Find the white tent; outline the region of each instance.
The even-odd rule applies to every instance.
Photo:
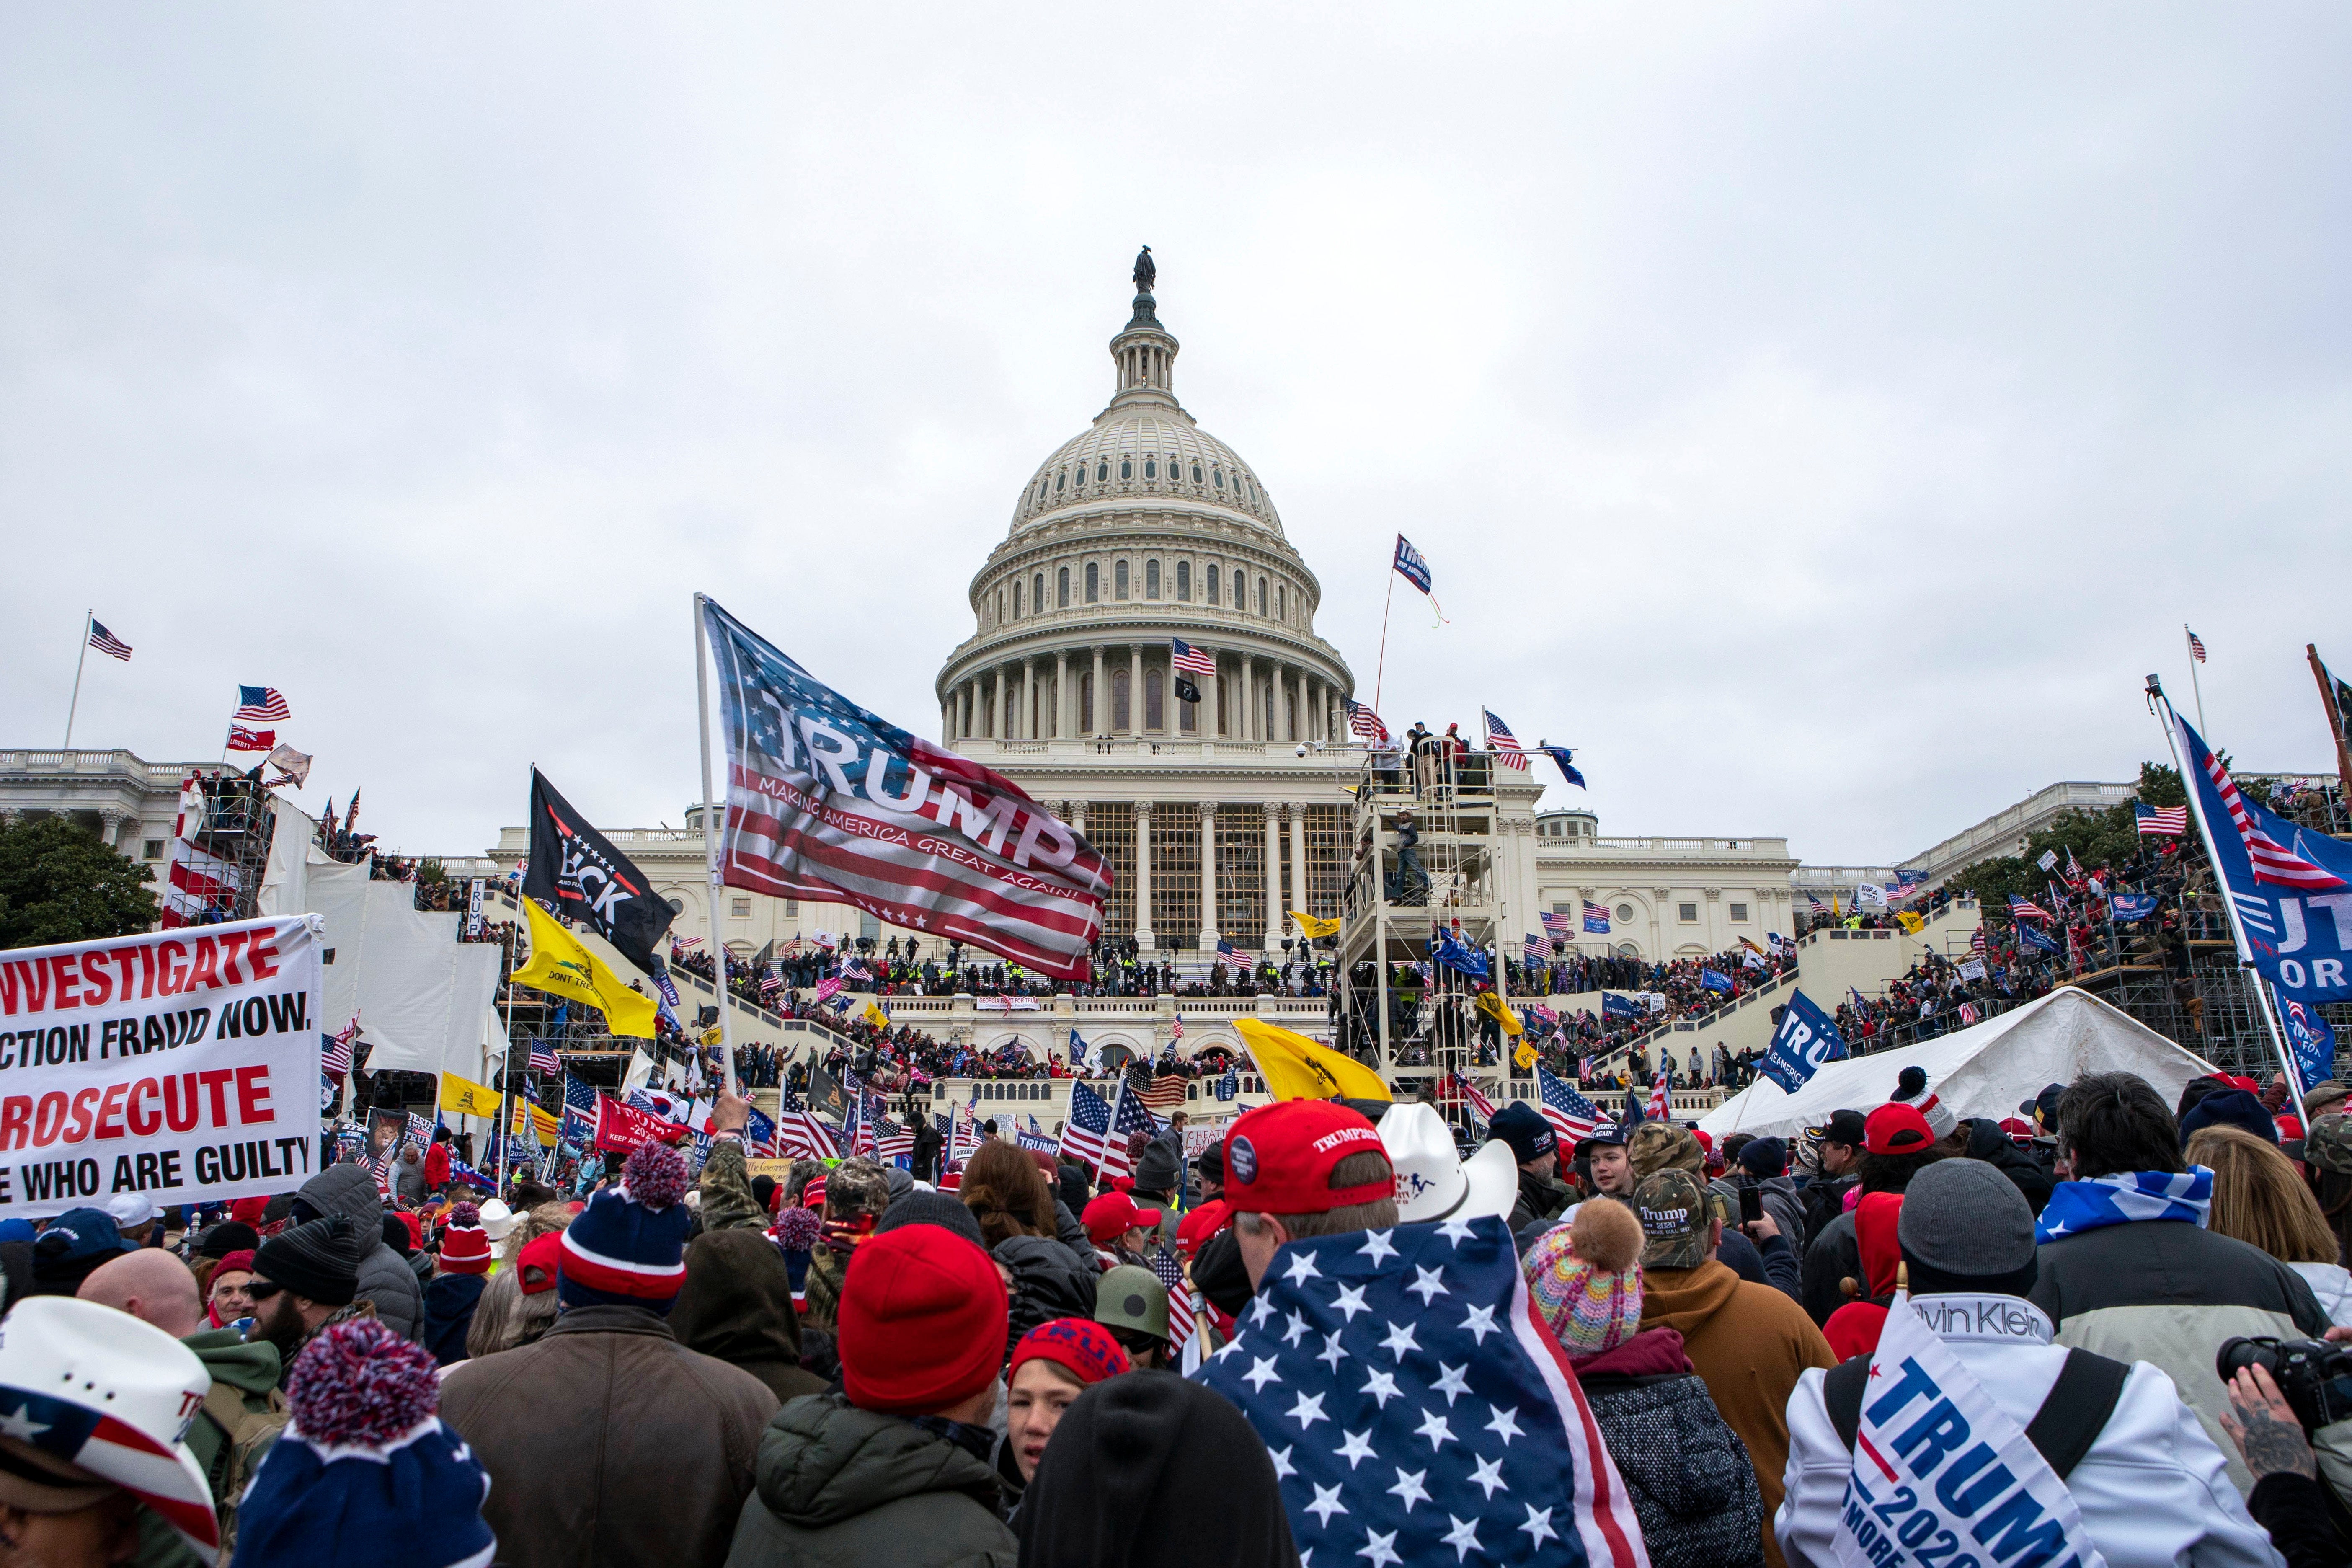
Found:
[[[2129,1016],[2076,988],[2064,987],[1994,1019],[1911,1047],[1826,1064],[1793,1096],[1763,1078],[1704,1117],[1697,1125],[1717,1140],[1737,1131],[1787,1138],[1844,1107],[1866,1112],[1892,1099],[1902,1068],[1916,1065],[1924,1071],[1929,1090],[1961,1118],[2017,1116],[2019,1105],[2052,1082],[2067,1083],[2084,1072],[2121,1070],[2136,1073],[2150,1083],[2169,1105],[2190,1079],[2219,1069]]]

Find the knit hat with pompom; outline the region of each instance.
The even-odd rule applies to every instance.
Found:
[[[443,1271],[480,1275],[488,1273],[492,1258],[489,1237],[481,1226],[479,1210],[473,1203],[460,1202],[452,1207],[440,1241],[439,1265]]]
[[[1538,1310],[1572,1360],[1595,1355],[1617,1346],[1639,1330],[1643,1291],[1640,1263],[1644,1239],[1641,1221],[1630,1207],[1610,1199],[1593,1199],[1580,1205],[1572,1223],[1548,1230],[1527,1253],[1522,1264]]]
[[[306,1568],[330,1561],[341,1568],[467,1568],[490,1562],[496,1542],[480,1511],[490,1484],[482,1466],[436,1415],[439,1388],[433,1355],[373,1319],[358,1319],[323,1329],[295,1359],[286,1387],[290,1420],[279,1441],[269,1447],[237,1512],[236,1562],[253,1568]]]
[[[671,1145],[648,1142],[628,1155],[619,1185],[598,1192],[562,1234],[558,1294],[565,1310],[594,1305],[635,1305],[667,1315],[685,1280],[683,1255],[692,1215],[682,1201],[688,1184],[684,1157]]]

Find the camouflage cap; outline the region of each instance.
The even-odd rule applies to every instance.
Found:
[[[1697,1177],[1704,1174],[1705,1152],[1689,1129],[1666,1121],[1648,1121],[1636,1128],[1627,1143],[1628,1159],[1637,1178],[1668,1168],[1685,1171]]]
[[[2305,1159],[2325,1170],[2340,1174],[2352,1174],[2352,1117],[2340,1113],[2331,1113],[2319,1118],[2309,1126],[2305,1142]]]
[[[1680,1169],[1664,1169],[1643,1178],[1636,1186],[1633,1202],[1646,1237],[1641,1262],[1644,1270],[1693,1268],[1705,1261],[1710,1249],[1712,1209],[1696,1177]]]
[[[843,1159],[829,1173],[825,1189],[827,1216],[842,1220],[867,1215],[879,1216],[889,1205],[889,1188],[884,1171],[877,1163],[862,1156]]]

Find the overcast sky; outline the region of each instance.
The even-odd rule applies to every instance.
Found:
[[[75,741],[168,761],[215,757],[238,681],[279,686],[317,767],[307,803],[366,786],[362,825],[405,850],[474,854],[522,817],[531,762],[604,825],[673,824],[698,792],[689,594],[703,588],[854,699],[930,733],[940,661],[971,626],[964,595],[1035,464],[1102,407],[1136,246],[1153,245],[1184,405],[1259,472],[1325,592],[1318,626],[1372,688],[1391,534],[1402,529],[1430,558],[1449,625],[1399,595],[1382,703],[1392,724],[1503,715],[1522,738],[1575,744],[1603,833],[1782,835],[1817,864],[1905,858],[2054,779],[2124,779],[2163,745],[2138,693],[2150,669],[2188,698],[2184,620],[2206,640],[2210,729],[2248,767],[2332,766],[2305,642],[2352,674],[2352,345],[2347,339],[2352,14],[2336,6],[1952,6],[1114,7],[52,6],[16,3],[0,26],[0,744],[58,743],[85,605],[138,650],[131,665],[91,658]]]

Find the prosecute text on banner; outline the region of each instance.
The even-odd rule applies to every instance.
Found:
[[[312,916],[291,916],[0,952],[0,1216],[52,1215],[136,1191],[164,1205],[289,1192],[315,1173],[319,1152],[320,949]]]

